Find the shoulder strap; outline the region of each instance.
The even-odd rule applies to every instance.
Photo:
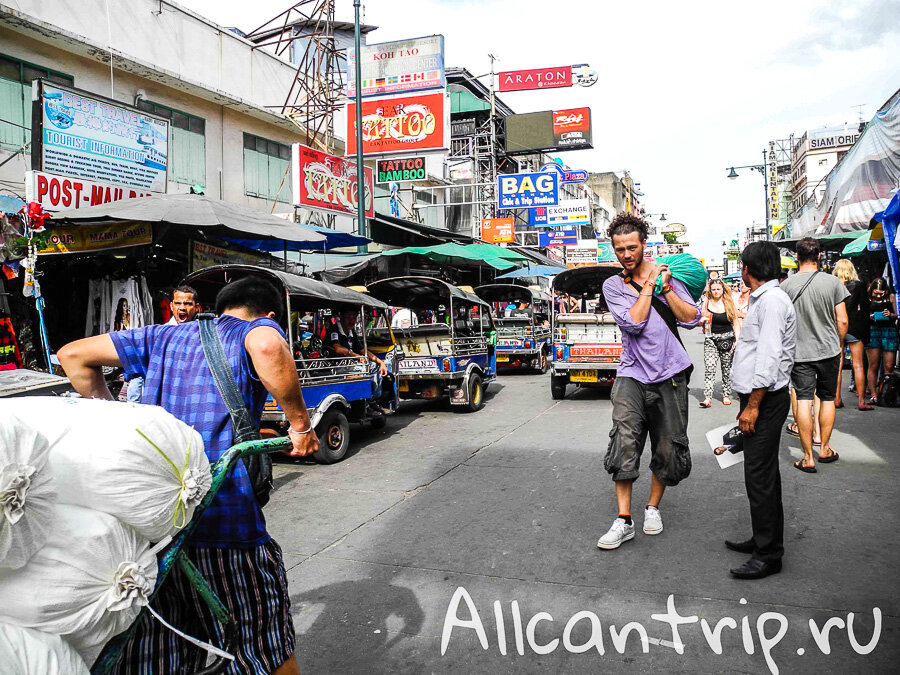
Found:
[[[206,358],[218,390],[228,408],[234,430],[234,444],[250,440],[255,440],[259,438],[259,434],[252,424],[249,412],[240,393],[234,374],[227,360],[222,343],[214,324],[215,314],[199,314],[198,319],[201,343]]]
[[[659,315],[678,341],[682,348],[686,350],[679,334],[676,317],[670,307],[655,295],[651,296],[651,306]],[[643,288],[630,277],[622,277],[630,285],[640,294]]]
[[[810,285],[814,278],[819,272],[817,269],[809,278],[806,282],[792,299],[793,304],[797,304],[796,303],[800,297]]]

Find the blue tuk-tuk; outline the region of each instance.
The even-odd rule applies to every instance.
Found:
[[[271,283],[285,295],[285,311],[282,326],[295,361],[305,403],[319,439],[319,449],[314,456],[318,461],[330,464],[341,460],[349,449],[349,423],[368,423],[377,428],[385,425],[385,414],[398,406],[395,347],[386,312],[387,305],[365,293],[281,271],[244,265],[221,265],[202,269],[187,276],[182,282],[198,290],[202,304],[210,302],[225,284],[247,276],[257,276]],[[359,312],[355,333],[360,336],[362,355],[368,350],[377,354],[388,366],[389,374],[382,379],[372,362],[356,357],[339,356],[333,352],[329,337],[335,330],[341,314],[348,309]],[[289,427],[284,414],[270,396],[265,406],[262,418],[263,426],[283,434]]]
[[[551,395],[554,400],[564,399],[567,385],[608,387],[613,383],[622,352],[622,340],[621,333],[603,298],[602,285],[606,279],[619,273],[622,268],[610,266],[589,266],[564,271],[554,278],[552,288],[563,300],[560,307],[554,309],[552,322],[553,338],[553,360],[551,366]]]
[[[496,342],[498,371],[501,367],[527,367],[545,374],[550,356],[551,340],[550,315],[552,302],[549,295],[537,289],[510,284],[490,284],[476,288],[475,293],[489,304],[497,327],[497,338]]]
[[[435,278],[410,276],[392,278],[371,283],[368,288],[372,296],[403,312],[404,321],[394,321],[393,333],[398,345],[398,391],[400,399],[433,399],[449,396],[451,404],[473,412],[483,408],[485,387],[496,378],[495,326],[487,304],[475,294]]]

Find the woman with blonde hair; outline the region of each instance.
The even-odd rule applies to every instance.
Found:
[[[859,410],[874,410],[865,400],[866,382],[863,364],[864,346],[869,340],[869,298],[864,284],[860,281],[853,263],[849,259],[843,258],[836,262],[833,273],[843,283],[850,294],[845,300],[848,322],[848,329],[841,351],[841,361],[838,377],[837,394],[835,404],[838,408],[843,407],[841,391],[841,374],[843,369],[844,347],[850,347],[851,362]]]
[[[731,383],[730,373],[733,354],[739,329],[735,326],[738,315],[730,290],[727,290],[723,281],[719,278],[708,281],[706,299],[701,306],[704,335],[704,400],[699,404],[703,408],[710,408],[715,382],[716,361],[720,362],[723,384],[723,405],[730,405]]]

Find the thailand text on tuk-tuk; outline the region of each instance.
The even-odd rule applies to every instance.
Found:
[[[350,423],[368,423],[378,428],[385,425],[385,414],[392,412],[400,402],[397,393],[395,347],[387,313],[387,305],[365,293],[281,271],[244,265],[221,265],[202,269],[187,276],[182,282],[196,288],[202,300],[210,301],[225,284],[246,276],[257,276],[271,283],[284,294],[286,311],[282,326],[296,364],[302,392],[313,425],[319,438],[319,449],[314,457],[321,462],[334,463],[346,456],[350,438]],[[265,406],[262,417],[262,426],[286,434],[287,420],[277,404],[270,397]],[[382,377],[379,365],[371,360],[371,354],[386,364],[387,375]],[[336,354],[335,343],[345,345],[344,354]]]
[[[552,321],[553,339],[553,360],[551,366],[551,394],[554,399],[564,399],[567,385],[571,383],[581,386],[612,386],[622,351],[622,338],[620,330],[603,297],[602,286],[604,281],[620,272],[622,268],[610,266],[588,266],[565,271],[554,277],[552,291],[561,296],[564,301],[554,308]]]
[[[475,289],[476,295],[489,304],[497,327],[497,338],[496,343],[498,369],[504,366],[519,367],[528,367],[540,373],[546,372],[550,357],[551,339],[550,318],[552,301],[549,295],[535,288],[511,284],[488,284]]]
[[[368,290],[376,298],[397,309],[403,320],[394,322],[393,333],[398,344],[399,364],[399,395],[401,399],[429,399],[448,397],[452,405],[463,406],[471,412],[483,408],[485,387],[496,378],[495,326],[487,304],[472,292],[435,278],[409,276],[382,280],[369,284]]]

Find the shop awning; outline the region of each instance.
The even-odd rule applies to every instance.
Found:
[[[220,235],[243,238],[249,235],[254,239],[279,240],[312,244],[326,241],[326,236],[303,225],[288,222],[279,217],[238,204],[210,198],[203,195],[181,194],[167,194],[125,200],[73,210],[62,211],[53,215],[52,223],[76,225],[80,224],[117,221],[137,221],[200,228]]]
[[[516,263],[500,257],[489,249],[498,247],[486,244],[466,246],[451,242],[433,246],[417,247],[409,247],[387,251],[382,255],[391,256],[410,254],[420,255],[438,263],[450,264],[462,262],[469,262],[482,263],[499,270],[506,270],[517,267]]]
[[[453,241],[465,244],[473,243],[476,241],[472,236],[426,225],[412,221],[376,212],[374,218],[369,220],[369,233],[372,239],[377,243],[390,246],[427,246],[444,242]]]
[[[839,248],[860,236],[861,230],[855,230],[855,231],[815,236],[811,235],[813,239],[817,240],[823,247],[831,250]],[[794,237],[776,242],[779,247],[794,250],[797,244],[803,237]]]
[[[308,224],[305,227],[324,236],[326,240],[317,242],[285,242],[273,240],[258,240],[226,238],[227,240],[254,250],[272,252],[279,252],[284,250],[293,251],[329,251],[334,249],[361,246],[366,246],[373,240],[355,234]]]

